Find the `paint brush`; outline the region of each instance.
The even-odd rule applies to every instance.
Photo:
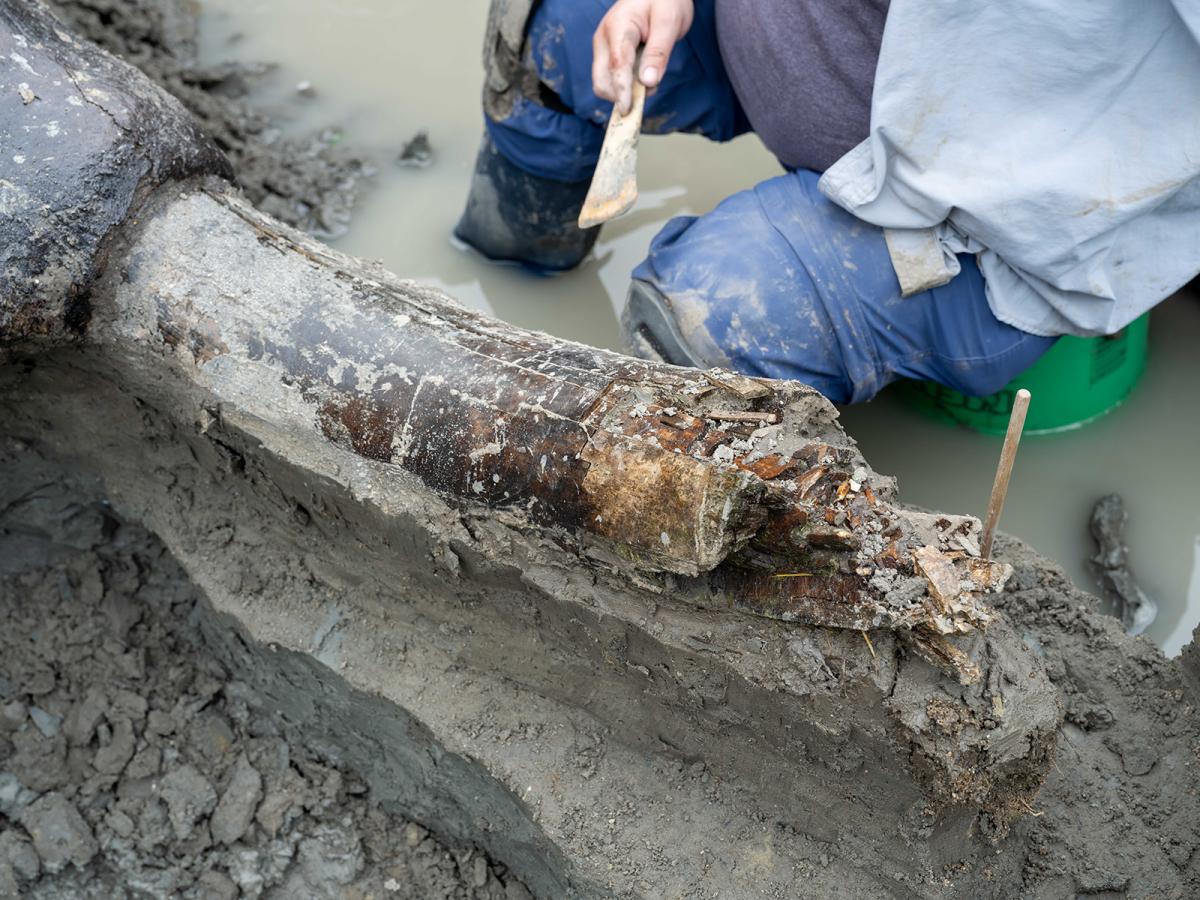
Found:
[[[631,209],[638,196],[636,175],[637,147],[644,111],[646,88],[636,76],[632,86],[632,102],[629,112],[623,115],[614,107],[591,184],[578,220],[579,227],[584,229],[599,225],[617,217]]]
[[[1019,389],[1016,394],[988,506],[985,523],[981,548],[981,555],[984,560],[990,560],[995,532],[1003,509],[1018,448],[1026,418],[1031,395],[1027,389]]]

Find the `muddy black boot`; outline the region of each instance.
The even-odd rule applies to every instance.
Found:
[[[517,262],[541,272],[561,271],[575,267],[588,253],[597,239],[599,226],[584,230],[578,227],[577,220],[589,187],[589,182],[563,183],[529,174],[508,161],[485,134],[478,156],[465,210],[454,231],[454,236],[492,260]]]
[[[691,322],[691,329],[686,328],[674,304],[653,285],[636,277],[631,282],[625,307],[621,317],[622,336],[626,349],[635,356],[687,367],[706,368],[728,364],[727,358],[716,346],[703,326],[704,309],[688,308],[693,315],[682,317]]]

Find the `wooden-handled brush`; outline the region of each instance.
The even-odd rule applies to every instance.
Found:
[[[580,228],[589,228],[606,222],[628,211],[634,204],[638,195],[636,174],[637,146],[642,123],[647,88],[635,76],[632,88],[632,101],[630,111],[623,116],[614,108],[606,133],[598,163],[578,221]]]

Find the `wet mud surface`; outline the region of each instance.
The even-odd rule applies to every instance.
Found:
[[[284,137],[269,118],[245,100],[255,78],[267,67],[232,63],[204,67],[197,60],[196,36],[198,7],[190,0],[49,0],[50,7],[82,35],[133,64],[181,100],[233,165],[238,182],[251,202],[270,215],[321,238],[334,238],[346,232],[361,178],[370,173],[370,166],[360,157],[338,145],[340,134],[326,130],[306,138]]]
[[[246,645],[212,611],[158,540],[142,528],[120,521],[103,501],[88,497],[48,472],[10,461],[0,496],[0,760],[0,897],[58,898],[175,897],[202,898],[467,898],[522,900],[531,896],[519,882],[473,847],[443,845],[423,827],[377,804],[365,783],[336,758],[336,751],[314,746],[235,672],[248,663]]]

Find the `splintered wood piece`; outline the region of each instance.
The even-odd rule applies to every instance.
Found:
[[[736,373],[717,370],[719,371],[702,371],[701,373],[709,382],[718,387],[726,390],[743,400],[757,399],[772,394],[771,388],[759,381]]]
[[[637,147],[643,117],[646,88],[636,77],[633,84],[632,103],[629,113],[622,115],[614,108],[606,133],[598,163],[578,221],[579,227],[583,229],[594,227],[617,217],[631,209],[638,196],[636,175]]]
[[[990,559],[995,533],[1004,505],[1019,444],[1021,438],[1031,396],[1029,390],[1021,389],[1016,394],[1004,443],[988,506],[985,522],[981,553],[982,559]]]
[[[750,411],[715,411],[702,414],[706,418],[716,421],[743,422],[774,424],[778,423],[778,416],[773,413]]]
[[[937,604],[943,614],[949,614],[955,601],[961,592],[961,575],[951,559],[934,548],[926,546],[914,551],[913,557],[929,584],[929,594]]]

